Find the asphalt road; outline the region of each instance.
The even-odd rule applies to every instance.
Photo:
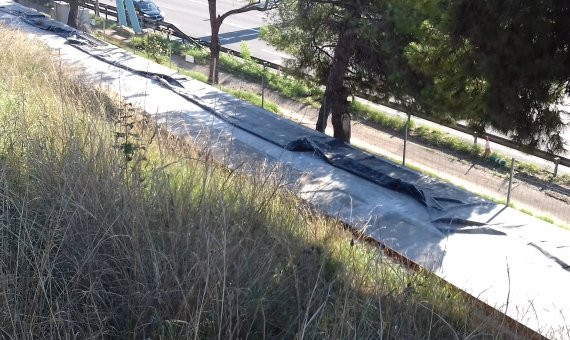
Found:
[[[283,60],[291,57],[277,50],[263,41],[259,39],[259,30],[266,20],[266,13],[254,11],[234,15],[225,19],[220,30],[220,38],[222,46],[238,51],[240,51],[240,45],[242,41],[246,42],[251,50],[253,56],[278,64],[283,64]],[[189,36],[198,38],[209,41],[211,31],[209,17],[208,4],[207,0],[153,0],[165,14],[165,21],[172,23]],[[218,14],[222,14],[232,9],[241,7],[247,2],[234,0],[217,0],[217,6]],[[111,0],[101,0],[101,2],[115,5],[115,1]]]

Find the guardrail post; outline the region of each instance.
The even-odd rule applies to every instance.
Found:
[[[513,157],[511,161],[511,164],[509,181],[506,206],[507,205],[508,207],[510,204],[511,195],[512,183],[514,174],[514,170],[515,158]]]
[[[553,177],[556,177],[557,175],[558,169],[560,158],[561,157],[555,157],[554,160],[554,170]]]
[[[408,136],[408,132],[411,118],[411,114],[408,113],[407,117],[407,121],[405,127],[404,136],[403,155],[402,165],[404,165],[405,167],[406,159],[406,152]]]

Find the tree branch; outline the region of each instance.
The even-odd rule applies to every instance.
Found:
[[[264,6],[260,6],[262,2],[261,0],[257,0],[246,5],[240,8],[233,9],[223,14],[218,16],[217,20],[218,26],[228,17],[232,15],[253,11],[258,11],[262,12],[276,8],[280,0],[265,0]]]

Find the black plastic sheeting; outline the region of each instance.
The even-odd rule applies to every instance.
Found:
[[[256,111],[252,113],[232,115],[223,115],[223,107],[216,111],[188,92],[178,80],[168,75],[134,69],[108,57],[103,53],[95,53],[94,47],[107,45],[86,34],[50,19],[36,12],[10,11],[0,7],[1,11],[17,16],[27,23],[43,30],[47,30],[67,39],[69,44],[101,61],[156,81],[188,100],[232,125],[287,150],[297,152],[312,152],[320,156],[330,164],[385,188],[404,194],[414,199],[426,208],[433,222],[478,226],[482,226],[487,223],[462,217],[462,208],[470,212],[474,205],[483,206],[492,204],[448,185],[430,180],[415,172],[357,149],[343,142],[264,111]]]
[[[431,210],[444,211],[444,206],[439,202],[444,202],[460,204],[464,204],[463,201],[451,198],[430,196],[425,190],[418,186],[390,176],[380,170],[383,160],[368,154],[356,150],[342,141],[325,137],[321,139],[310,138],[303,138],[292,142],[285,146],[286,149],[292,151],[314,151],[332,165],[347,171],[360,177],[371,181],[378,185],[410,196],[427,208]],[[356,157],[353,155],[357,153]]]
[[[116,61],[113,61],[101,55],[92,52],[88,47],[107,46],[107,43],[101,41],[91,36],[73,28],[48,18],[43,14],[35,12],[29,12],[18,10],[7,10],[0,6],[0,11],[16,16],[25,22],[40,29],[52,32],[62,37],[67,39],[67,43],[77,48],[99,60],[123,69],[154,80],[162,79],[168,83],[168,85],[183,88],[182,84],[174,78],[164,74],[156,73],[134,69]]]
[[[98,45],[100,46],[104,45],[104,43],[84,33],[56,21],[50,19],[41,13],[33,11],[11,10],[0,5],[0,11],[19,17],[23,21],[38,28],[55,33],[71,41],[75,40],[76,43],[87,44],[94,46]]]

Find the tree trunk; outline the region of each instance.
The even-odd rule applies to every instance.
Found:
[[[69,2],[70,8],[67,24],[68,25],[74,28],[78,28],[78,19],[79,5],[79,1],[77,0],[72,0]]]
[[[210,66],[208,80],[209,84],[219,84],[219,74],[218,70],[219,66],[219,58],[221,46],[219,40],[219,26],[217,26],[217,30],[212,30],[211,40],[210,45]]]
[[[219,31],[221,24],[216,12],[216,0],[208,0],[211,30],[210,49],[210,66],[208,80],[210,84],[219,84],[219,74],[218,70],[219,66],[219,56],[221,47],[219,39]]]
[[[342,140],[348,143],[350,142],[350,116],[348,112],[348,103],[347,99],[349,92],[347,88],[344,84],[345,75],[348,69],[350,59],[354,52],[355,39],[357,34],[355,29],[346,29],[339,37],[337,45],[335,49],[333,61],[328,75],[325,93],[319,113],[316,130],[324,132],[327,124],[328,116],[332,113],[332,122],[334,130],[334,137]]]

